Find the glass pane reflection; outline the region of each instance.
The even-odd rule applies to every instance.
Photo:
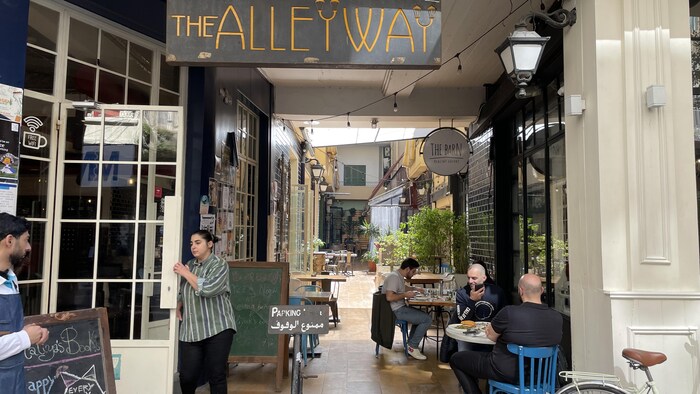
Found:
[[[19,284],[20,291],[20,295],[24,309],[25,316],[36,315],[41,313],[41,303],[42,284],[38,283],[33,283],[29,284]]]
[[[133,259],[134,237],[135,225],[131,223],[104,223],[100,225],[99,248],[97,274],[98,278],[110,278],[129,279],[133,277]]]
[[[49,162],[30,159],[26,158],[22,158],[21,163],[21,170],[19,174],[19,183],[17,201],[17,214],[22,217],[41,218],[46,218],[48,183],[50,164]]]
[[[32,250],[29,259],[25,259],[24,263],[21,269],[15,272],[19,280],[30,280],[41,279],[44,277],[43,272],[44,252],[46,223],[42,222],[30,221],[30,242]]]
[[[170,162],[175,162],[177,158],[176,154],[177,150],[177,141],[178,135],[181,131],[177,112],[165,111],[144,111],[143,122],[143,147],[142,160],[147,161]]]
[[[136,301],[134,317],[134,339],[164,340],[169,338],[169,309],[160,309],[160,303],[161,283],[136,283]]]
[[[135,219],[136,209],[136,184],[135,180],[136,176],[135,171],[138,165],[126,164],[103,164],[102,168],[101,219],[122,219],[124,220]]]
[[[94,100],[95,96],[96,78],[97,72],[96,68],[80,63],[74,61],[68,60],[67,74],[66,79],[66,100],[73,101]]]
[[[141,165],[141,185],[139,203],[139,219],[156,220],[162,220],[163,216],[163,200],[165,196],[175,196],[175,180],[174,175],[175,165],[170,166],[162,165]]]
[[[93,277],[94,261],[95,224],[89,223],[61,223],[61,236],[59,262],[59,279],[87,279]]]
[[[139,235],[137,251],[137,256],[136,279],[155,279],[161,273],[162,269],[163,230],[163,225],[150,224],[139,224]]]
[[[56,56],[47,52],[33,48],[27,46],[25,72],[25,89],[34,91],[50,95],[54,95],[54,80]]]
[[[97,208],[97,190],[98,168],[97,164],[87,163],[69,163],[64,165],[64,184],[63,197],[62,218],[67,219],[92,219],[96,218]]]
[[[57,299],[56,312],[92,308],[92,295],[93,283],[57,283]]]
[[[37,4],[34,2],[30,2],[27,41],[30,45],[31,44],[55,51],[58,33],[59,13],[55,11]]]
[[[95,307],[103,307],[107,308],[108,319],[111,339],[129,339],[129,335],[131,318],[131,295],[132,283],[111,283],[105,282],[96,284],[96,292]]]

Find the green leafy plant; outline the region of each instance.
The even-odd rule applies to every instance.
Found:
[[[376,238],[380,236],[381,232],[380,228],[376,225],[364,219],[362,223],[360,224],[359,229],[360,234],[364,235],[371,239],[372,238]]]
[[[408,233],[410,237],[410,244],[412,252],[421,264],[435,271],[436,265],[441,261],[451,261],[452,255],[452,238],[454,215],[452,211],[446,210],[432,209],[428,207],[424,207],[418,213],[411,216],[408,221]]]
[[[310,243],[310,245],[312,249],[312,251],[318,251],[319,248],[324,246],[326,244],[322,240],[318,238],[314,238]]]
[[[392,266],[400,264],[405,258],[410,256],[411,248],[411,236],[406,232],[407,228],[406,223],[401,223],[400,229],[389,233],[379,238],[379,244],[382,251],[383,264]]]
[[[470,261],[470,242],[466,216],[462,215],[454,218],[452,230],[452,259],[456,274],[457,273],[462,273],[466,274]]]

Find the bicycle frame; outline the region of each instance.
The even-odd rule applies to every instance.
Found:
[[[558,375],[572,382],[561,388],[558,392],[563,392],[571,388],[577,388],[580,383],[597,383],[605,387],[610,387],[632,394],[660,394],[650,373],[647,368],[632,362],[628,362],[633,369],[643,369],[648,379],[641,388],[633,387],[621,387],[620,380],[617,376],[608,374],[574,371],[561,371]]]

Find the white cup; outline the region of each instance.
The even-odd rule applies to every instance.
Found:
[[[48,142],[46,137],[38,133],[24,131],[22,145],[25,148],[34,149],[38,150],[47,146]]]

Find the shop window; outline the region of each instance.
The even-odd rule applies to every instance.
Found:
[[[27,43],[34,46],[46,49],[50,51],[56,51],[58,35],[59,13],[55,11],[32,2],[30,3],[28,25]]]
[[[110,33],[102,31],[101,38],[100,49],[99,66],[110,70],[120,74],[126,74],[127,54],[127,40]]]
[[[97,54],[99,29],[81,21],[71,18],[70,22],[68,56],[71,58],[85,62],[91,65],[97,65],[98,53]]]

